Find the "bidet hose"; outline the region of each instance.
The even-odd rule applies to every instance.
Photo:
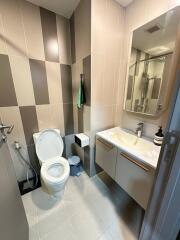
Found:
[[[27,174],[26,172],[26,177],[29,187],[33,189],[37,187],[38,183],[38,175],[35,169],[32,165],[32,164],[27,161],[22,154],[20,150],[21,148],[21,147],[18,142],[13,143],[15,144],[15,150],[16,150],[23,161],[28,167]],[[34,173],[35,179],[35,184],[32,186],[31,186],[29,178],[29,170],[30,170]]]

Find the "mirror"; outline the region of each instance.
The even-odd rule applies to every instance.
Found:
[[[125,110],[128,111],[152,116],[156,116],[160,114],[167,109],[168,103],[166,98],[168,89],[171,83],[170,71],[170,67],[172,63],[173,51],[174,51],[177,32],[179,26],[180,18],[180,8],[178,7],[164,14],[150,22],[137,29],[133,32],[130,59],[128,67],[127,82],[126,94],[125,103]]]

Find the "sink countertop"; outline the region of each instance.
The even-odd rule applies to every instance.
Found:
[[[146,164],[155,169],[156,169],[158,161],[160,151],[161,147],[160,146],[156,146],[151,139],[143,137],[139,138],[131,131],[117,127],[96,133],[96,136],[100,137],[119,148],[125,152],[131,155],[141,162]]]

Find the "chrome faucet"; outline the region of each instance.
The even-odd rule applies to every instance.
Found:
[[[7,139],[7,134],[10,134],[12,131],[14,127],[14,125],[5,125],[2,123],[0,123],[0,132],[2,135],[2,139],[5,143]],[[7,130],[6,132],[4,131]]]
[[[145,125],[141,122],[137,124],[138,126],[135,132],[139,138],[141,137],[143,132],[143,126]]]

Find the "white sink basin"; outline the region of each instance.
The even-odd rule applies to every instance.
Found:
[[[99,136],[103,138],[121,149],[133,155],[142,161],[143,161],[155,168],[156,168],[160,151],[160,147],[155,145],[154,144],[151,140],[144,138],[138,138],[134,133],[118,127],[110,129],[97,133],[97,136]]]
[[[133,133],[129,133],[125,131],[121,130],[117,132],[112,132],[111,135],[113,139],[117,141],[121,144],[126,145],[143,153],[147,153],[147,151],[153,151],[154,149],[154,145],[151,144],[153,143],[149,141],[142,138],[139,138],[135,135]]]

